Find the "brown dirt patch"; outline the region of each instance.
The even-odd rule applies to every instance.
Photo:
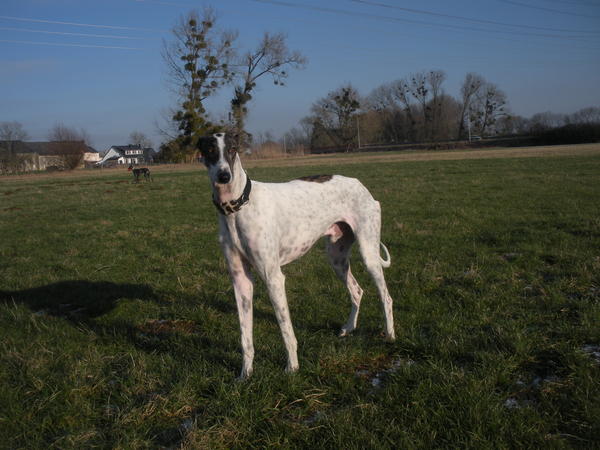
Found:
[[[190,335],[194,333],[196,328],[194,322],[187,320],[150,320],[145,323],[138,326],[138,330],[145,334],[154,335],[163,335],[177,333],[185,335]]]

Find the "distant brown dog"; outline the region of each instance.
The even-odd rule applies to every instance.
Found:
[[[143,175],[146,181],[153,181],[152,176],[151,178],[150,170],[147,168],[134,168],[131,164],[128,168],[128,171],[132,172],[134,177],[134,181],[135,183],[139,182],[140,176]]]

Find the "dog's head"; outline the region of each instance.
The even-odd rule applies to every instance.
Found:
[[[203,137],[199,139],[198,146],[202,156],[203,161],[207,168],[211,182],[214,186],[229,184],[233,178],[233,168],[236,158],[238,157],[237,152],[236,143],[234,139],[225,133],[216,133],[211,136]]]

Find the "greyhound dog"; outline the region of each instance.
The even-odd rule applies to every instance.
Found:
[[[251,265],[265,283],[282,335],[287,352],[287,372],[294,372],[299,368],[297,356],[297,343],[291,321],[285,289],[285,278],[280,268],[305,254],[320,237],[327,236],[326,252],[336,274],[345,283],[350,295],[352,306],[349,318],[341,330],[340,336],[348,335],[356,328],[361,298],[363,291],[351,273],[349,261],[351,245],[357,239],[364,264],[377,286],[384,313],[386,338],[391,341],[395,339],[391,298],[388,292],[382,269],[390,266],[391,260],[388,250],[380,241],[381,212],[380,205],[358,180],[337,175],[323,175],[302,178],[284,183],[267,183],[251,181],[244,170],[232,139],[224,133],[218,133],[200,139],[198,145],[207,168],[215,206],[219,212],[219,239],[232,281],[240,324],[243,362],[240,378],[244,379],[251,375],[254,355],[253,334],[253,280],[250,270]],[[381,246],[387,258],[382,260],[379,252]]]
[[[135,183],[139,182],[140,176],[143,175],[146,181],[153,181],[150,172],[151,171],[147,168],[133,168],[133,164],[128,167],[128,171],[131,171],[133,174]]]

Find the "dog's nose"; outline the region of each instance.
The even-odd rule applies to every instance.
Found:
[[[231,180],[231,176],[229,172],[225,171],[220,171],[217,176],[218,182],[222,184],[226,184]]]

